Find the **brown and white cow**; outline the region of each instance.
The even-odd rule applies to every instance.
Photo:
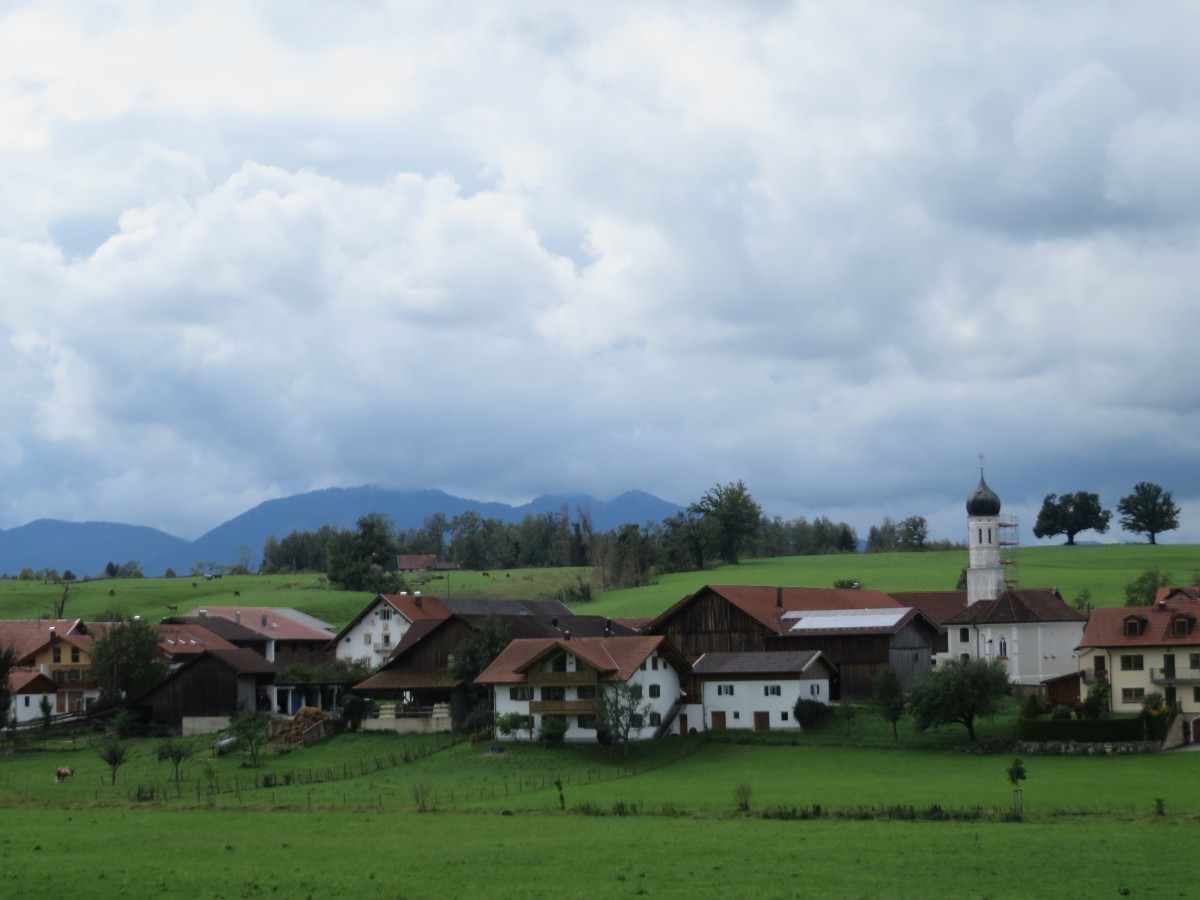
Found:
[[[74,777],[75,771],[73,767],[65,766],[57,768],[55,779],[56,783],[62,782],[64,779]]]

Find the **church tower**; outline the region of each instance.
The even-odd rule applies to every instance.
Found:
[[[1001,557],[1000,517],[1001,503],[997,494],[988,487],[984,479],[981,464],[979,484],[966,500],[969,532],[969,566],[967,573],[968,606],[982,600],[991,600],[999,597],[1006,587],[1005,574]]]

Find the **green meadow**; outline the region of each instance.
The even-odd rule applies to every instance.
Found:
[[[581,582],[592,583],[594,600],[576,605],[577,612],[610,616],[653,616],[706,584],[802,585],[828,587],[841,580],[857,580],[865,587],[886,591],[953,590],[966,561],[966,550],[923,553],[847,554],[747,560],[735,566],[719,566],[696,572],[659,575],[653,584],[637,589],[604,591],[590,569],[526,569],[485,573],[464,571],[419,577],[411,587],[436,597],[495,599],[552,599]],[[65,616],[91,618],[115,610],[127,616],[141,615],[155,621],[169,614],[172,605],[182,612],[204,605],[280,606],[300,609],[341,627],[361,610],[371,595],[336,590],[319,574],[229,576],[211,581],[193,577],[93,580],[70,584]],[[1068,601],[1087,589],[1095,606],[1122,606],[1125,586],[1151,567],[1172,575],[1176,584],[1195,584],[1200,567],[1200,546],[1126,544],[1034,547],[1019,551],[1019,584],[1028,587],[1057,587]],[[0,618],[33,618],[48,615],[65,588],[60,584],[0,579]]]

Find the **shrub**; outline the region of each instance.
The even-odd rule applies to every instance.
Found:
[[[733,794],[737,810],[743,812],[749,811],[750,806],[750,801],[752,794],[752,788],[750,784],[742,781],[735,786]]]
[[[510,736],[519,733],[524,726],[524,717],[520,713],[512,712],[497,716],[495,722],[497,730],[501,735]]]
[[[539,740],[544,743],[558,743],[563,741],[568,726],[565,718],[557,716],[543,716],[539,730]]]
[[[803,730],[807,730],[822,721],[831,714],[831,708],[823,703],[805,698],[800,698],[796,703],[793,710],[796,720]]]
[[[1072,712],[1069,707],[1062,705],[1055,705],[1051,711],[1051,719],[1056,721],[1069,720],[1072,718]]]
[[[1035,719],[1044,714],[1048,710],[1040,694],[1035,692],[1028,696],[1023,706],[1022,713],[1023,717],[1029,719]]]

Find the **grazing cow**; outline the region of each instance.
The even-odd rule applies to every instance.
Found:
[[[176,604],[171,604],[166,606],[167,611],[176,612],[178,608]]]
[[[64,779],[73,777],[75,773],[74,767],[64,766],[57,769],[55,779],[55,783],[61,783]]]
[[[109,589],[108,594],[111,598],[111,596],[115,596],[115,592],[116,593],[114,589]]]
[[[194,588],[197,588],[198,586],[196,582],[192,582],[191,586]]]
[[[234,596],[239,597],[241,596],[240,591],[241,590],[235,590],[234,592]]]

